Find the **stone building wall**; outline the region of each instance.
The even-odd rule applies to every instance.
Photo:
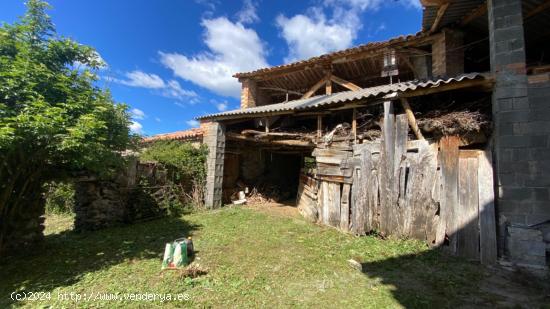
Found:
[[[135,159],[129,159],[127,167],[114,179],[110,180],[99,179],[93,176],[84,176],[75,180],[75,230],[93,230],[160,216],[165,214],[166,210],[162,204],[163,199],[165,199],[163,187],[167,184],[167,173],[162,165],[155,163],[139,162]],[[156,194],[149,194],[157,190],[162,193]]]
[[[43,233],[44,227],[45,199],[41,196],[39,199],[27,204],[23,209],[23,211],[16,213],[11,221],[5,223],[7,225],[7,232],[4,236],[3,242],[7,250],[16,250],[40,242],[44,237]]]

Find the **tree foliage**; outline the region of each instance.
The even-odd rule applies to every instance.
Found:
[[[146,148],[140,156],[140,161],[156,161],[161,163],[175,172],[176,181],[198,181],[203,184],[206,175],[206,162],[207,148],[204,144],[197,148],[190,143],[184,143],[177,141],[157,141]]]
[[[126,105],[115,104],[109,92],[96,85],[98,69],[105,64],[94,49],[58,35],[46,11],[50,5],[40,0],[28,0],[26,14],[17,22],[12,25],[4,24],[0,27],[0,233],[0,249],[11,219],[27,207],[41,202],[42,185],[46,181],[60,179],[77,171],[86,170],[102,173],[121,159],[117,152],[126,149],[130,139],[128,127],[129,119]]]

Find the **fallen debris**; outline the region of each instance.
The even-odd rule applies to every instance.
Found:
[[[195,278],[208,274],[208,269],[204,267],[197,263],[193,263],[182,269],[179,271],[179,275],[182,279],[187,277],[191,278]]]
[[[355,259],[354,260],[353,258],[348,260],[348,264],[353,268],[359,271],[360,271],[364,270],[362,269],[363,267],[361,263]]]

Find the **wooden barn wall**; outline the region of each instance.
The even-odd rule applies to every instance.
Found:
[[[488,263],[496,261],[496,230],[493,200],[493,187],[491,153],[479,150],[459,150],[459,138],[454,136],[442,138],[437,144],[422,140],[409,141],[407,120],[405,114],[394,114],[390,106],[386,106],[381,139],[375,142],[354,145],[352,149],[338,148],[316,148],[313,153],[317,161],[317,167],[313,176],[301,175],[297,201],[298,207],[303,215],[312,221],[358,235],[375,231],[383,235],[424,240],[433,246],[443,246],[453,254]]]

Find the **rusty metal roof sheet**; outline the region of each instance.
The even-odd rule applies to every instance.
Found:
[[[456,83],[467,80],[482,79],[486,77],[480,73],[469,73],[450,78],[442,78],[434,80],[419,81],[419,80],[384,85],[367,88],[355,91],[347,91],[336,93],[329,95],[323,95],[281,103],[249,108],[229,111],[197,117],[197,119],[222,119],[226,117],[242,115],[251,115],[278,112],[284,112],[299,111],[359,100],[363,99],[372,98],[395,92],[405,92],[423,88],[430,88],[437,87],[443,84]]]

